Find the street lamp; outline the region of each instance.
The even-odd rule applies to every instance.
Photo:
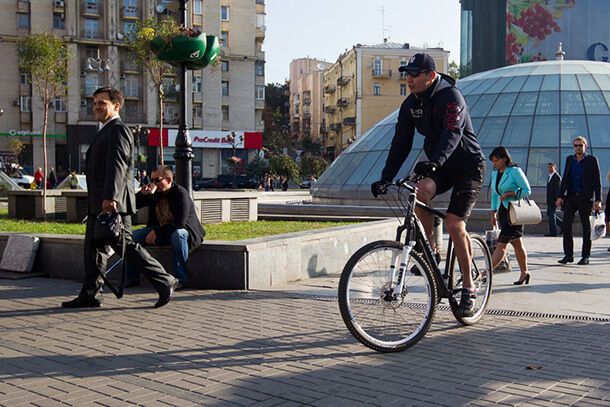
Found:
[[[232,132],[226,136],[226,140],[231,144],[232,148],[232,156],[233,158],[237,158],[236,156],[236,152],[237,144],[241,144],[244,138],[241,134],[238,139],[235,133],[236,132]],[[233,184],[234,184],[234,188],[237,188],[236,170],[236,166],[237,162],[234,161],[232,164],[233,169],[232,167],[234,181]]]
[[[90,72],[94,71],[103,72],[111,71],[109,64],[107,59],[102,59],[100,56],[100,52],[97,48],[97,57],[95,58],[91,57],[87,58],[86,65],[84,69]]]

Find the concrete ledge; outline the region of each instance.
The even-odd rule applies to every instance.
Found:
[[[262,289],[322,275],[340,272],[350,256],[359,248],[370,241],[394,238],[397,223],[394,219],[301,232],[233,242],[219,241],[206,242],[192,253],[187,266],[189,273],[192,287],[210,289]],[[84,236],[64,235],[37,235],[41,240],[33,271],[38,273],[43,272],[53,277],[76,280],[81,280],[84,273],[83,256],[83,248]],[[171,270],[172,253],[168,247],[147,247],[151,254],[161,262],[167,270]],[[3,252],[10,233],[0,233],[0,252]]]

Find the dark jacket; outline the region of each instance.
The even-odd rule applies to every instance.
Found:
[[[117,201],[117,209],[119,213],[133,215],[136,210],[135,193],[133,179],[133,134],[124,123],[117,117],[108,123],[99,131],[95,141],[90,146],[86,154],[86,178],[88,194],[88,214],[97,214],[101,212],[103,199]]]
[[[583,193],[589,200],[601,201],[601,180],[598,160],[595,156],[589,155],[585,155],[583,165],[583,183],[584,189]],[[571,183],[570,171],[572,163],[575,158],[575,155],[571,155],[567,157],[560,188],[559,197],[566,198],[569,187]]]
[[[390,182],[394,178],[411,151],[415,130],[425,137],[424,150],[429,160],[434,162],[450,171],[461,171],[478,164],[485,159],[474,132],[466,103],[461,93],[455,86],[455,81],[450,77],[440,73],[438,78],[429,89],[420,94],[412,94],[408,96],[401,106],[396,127],[389,154],[382,172],[382,180]]]
[[[155,232],[157,236],[157,244],[169,244],[169,238],[172,232],[178,229],[187,229],[189,236],[189,251],[193,250],[202,244],[205,235],[205,231],[196,214],[194,203],[191,198],[186,189],[174,182],[171,187],[167,192],[156,192],[151,195],[145,195],[139,191],[136,195],[136,200],[137,208],[149,206],[149,218],[147,224],[150,227],[155,227]],[[155,210],[157,202],[164,196],[167,198],[168,204],[175,222],[163,226],[159,226],[159,222],[156,216]]]
[[[546,193],[547,205],[550,207],[556,207],[555,203],[559,195],[562,178],[556,171],[552,176],[547,182],[547,188]]]

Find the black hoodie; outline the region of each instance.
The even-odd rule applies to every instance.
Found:
[[[448,171],[460,171],[471,168],[485,159],[474,132],[466,103],[460,91],[455,86],[455,80],[449,76],[439,73],[437,78],[429,88],[420,94],[410,94],[402,104],[399,113],[398,120],[391,146],[382,175],[382,180],[389,182],[393,180],[405,160],[411,151],[415,130],[425,137],[424,150],[429,161],[433,161]]]

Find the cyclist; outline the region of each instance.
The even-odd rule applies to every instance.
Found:
[[[387,191],[384,186],[392,181],[411,151],[415,130],[425,137],[424,150],[428,160],[418,162],[414,168],[413,173],[425,177],[418,182],[417,200],[429,205],[434,197],[453,188],[445,220],[447,229],[454,243],[459,265],[463,275],[463,281],[459,313],[466,317],[473,315],[476,295],[471,273],[471,244],[466,228],[466,223],[480,192],[485,168],[485,159],[473,129],[467,106],[461,93],[455,86],[455,82],[451,77],[435,71],[435,63],[430,55],[419,53],[412,56],[407,65],[399,68],[399,72],[406,72],[410,94],[402,104],[389,153],[380,180],[371,184],[371,191],[375,197]],[[424,227],[428,239],[439,260],[433,237],[433,215],[416,207],[416,212]]]

